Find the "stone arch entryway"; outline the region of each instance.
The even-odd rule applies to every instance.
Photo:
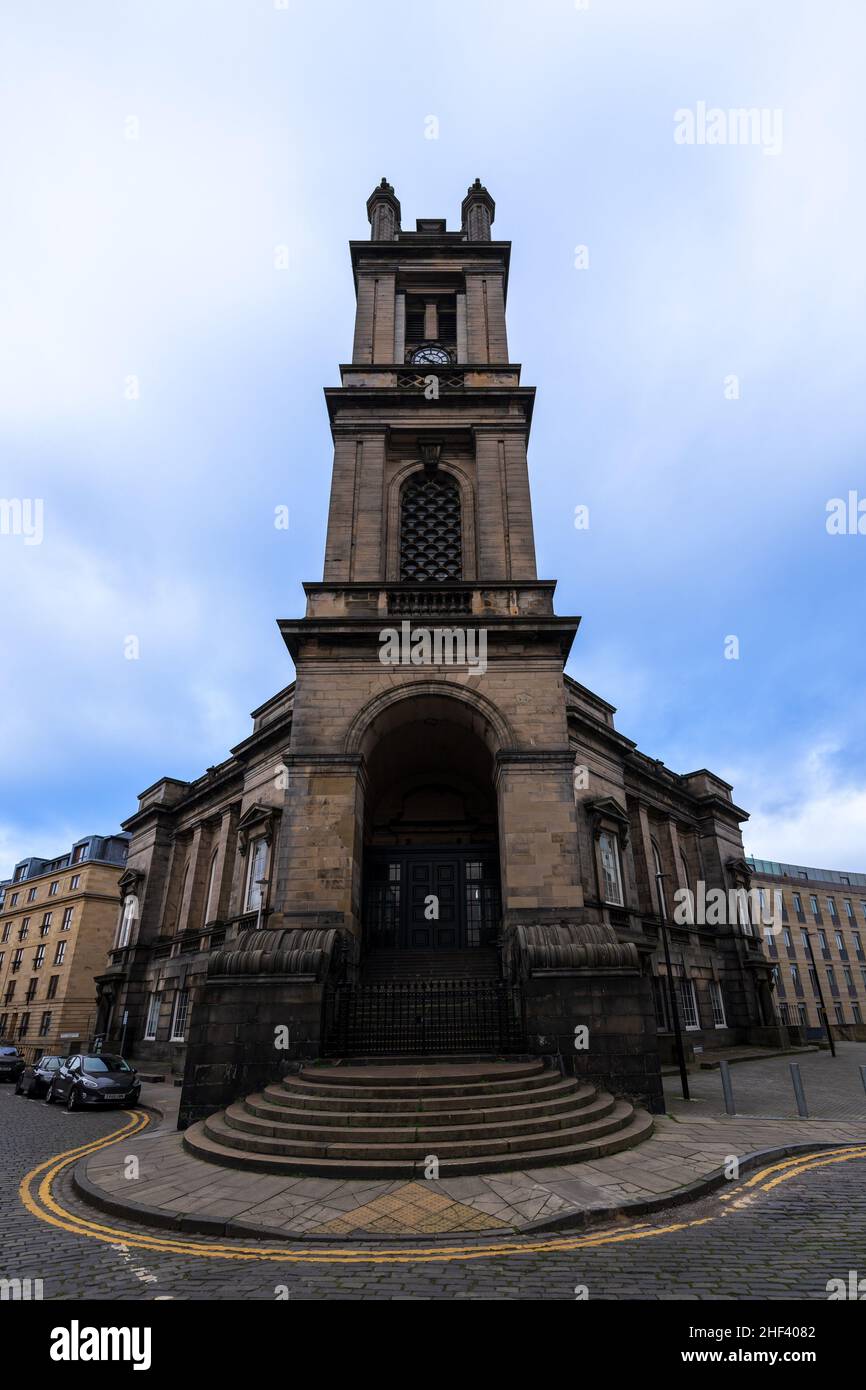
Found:
[[[363,766],[364,799],[361,830],[361,917],[359,974],[335,994],[329,1050],[350,1055],[512,1052],[523,1040],[518,990],[503,979],[500,948],[502,923],[496,761],[511,732],[497,710],[479,692],[433,680],[382,693],[357,718],[346,748]]]
[[[496,946],[502,921],[494,754],[505,730],[476,696],[465,699],[433,682],[423,688],[383,702],[368,720],[358,742],[367,772],[363,830],[362,947],[365,958],[378,951],[459,951]]]

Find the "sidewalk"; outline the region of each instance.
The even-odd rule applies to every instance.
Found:
[[[142,1102],[163,1112],[163,1119],[125,1143],[100,1150],[78,1164],[73,1181],[81,1197],[105,1211],[150,1224],[217,1235],[316,1240],[510,1234],[573,1227],[645,1212],[699,1196],[726,1182],[722,1169],[732,1154],[739,1156],[741,1173],[777,1155],[808,1148],[866,1142],[866,1097],[856,1067],[866,1061],[865,1044],[843,1044],[836,1060],[822,1052],[799,1058],[807,1097],[825,1118],[796,1118],[787,1058],[775,1057],[736,1067],[733,1095],[745,1113],[725,1116],[718,1071],[691,1073],[692,1101],[678,1099],[678,1080],[666,1078],[669,1115],[656,1117],[654,1136],[636,1147],[600,1160],[564,1166],[436,1181],[339,1180],[256,1174],[212,1165],[186,1153],[175,1127],[180,1090],[169,1085],[144,1085]],[[139,1157],[140,1177],[133,1181],[123,1175],[129,1154]]]

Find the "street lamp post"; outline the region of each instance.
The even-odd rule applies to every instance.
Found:
[[[669,992],[669,1002],[674,1032],[675,1048],[679,1067],[683,1100],[689,1100],[690,1096],[687,1072],[678,1007],[675,993],[662,882],[667,875],[660,870],[655,874],[659,907],[659,912]]]
[[[803,928],[818,993],[821,1013],[823,1019],[831,1054],[835,1059],[836,1053],[834,1039],[832,1034],[820,980],[815,960],[809,930]]]
[[[260,930],[262,926],[262,921],[264,898],[268,880],[264,878],[256,881],[256,885],[259,889],[258,912],[257,910],[256,930]]]

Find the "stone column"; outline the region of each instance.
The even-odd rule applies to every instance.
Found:
[[[570,915],[583,906],[572,779],[573,756],[569,750],[505,750],[497,755],[496,768],[504,920],[507,926],[522,921],[537,921]]]
[[[301,750],[285,755],[288,785],[277,854],[276,875],[270,926],[313,926],[327,918],[328,926],[340,926],[356,936],[360,934],[361,912],[360,906],[365,784],[361,757],[323,754]]]

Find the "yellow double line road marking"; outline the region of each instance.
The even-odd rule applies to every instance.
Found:
[[[325,1265],[412,1264],[430,1262],[465,1261],[551,1252],[556,1253],[591,1249],[662,1236],[704,1225],[732,1212],[733,1207],[721,1208],[715,1215],[659,1226],[644,1223],[594,1234],[505,1241],[482,1245],[448,1245],[382,1250],[356,1247],[322,1249],[312,1244],[302,1247],[279,1247],[272,1243],[251,1246],[235,1239],[231,1244],[127,1231],[81,1217],[59,1205],[52,1192],[53,1184],[60,1172],[77,1160],[139,1133],[150,1123],[147,1114],[126,1112],[130,1120],[113,1134],[45,1160],[23,1178],[19,1188],[20,1201],[33,1216],[67,1232],[108,1243],[197,1258]],[[763,1168],[734,1191],[723,1194],[723,1200],[741,1195],[747,1189],[768,1192],[780,1183],[812,1169],[866,1157],[865,1146],[808,1152]]]

